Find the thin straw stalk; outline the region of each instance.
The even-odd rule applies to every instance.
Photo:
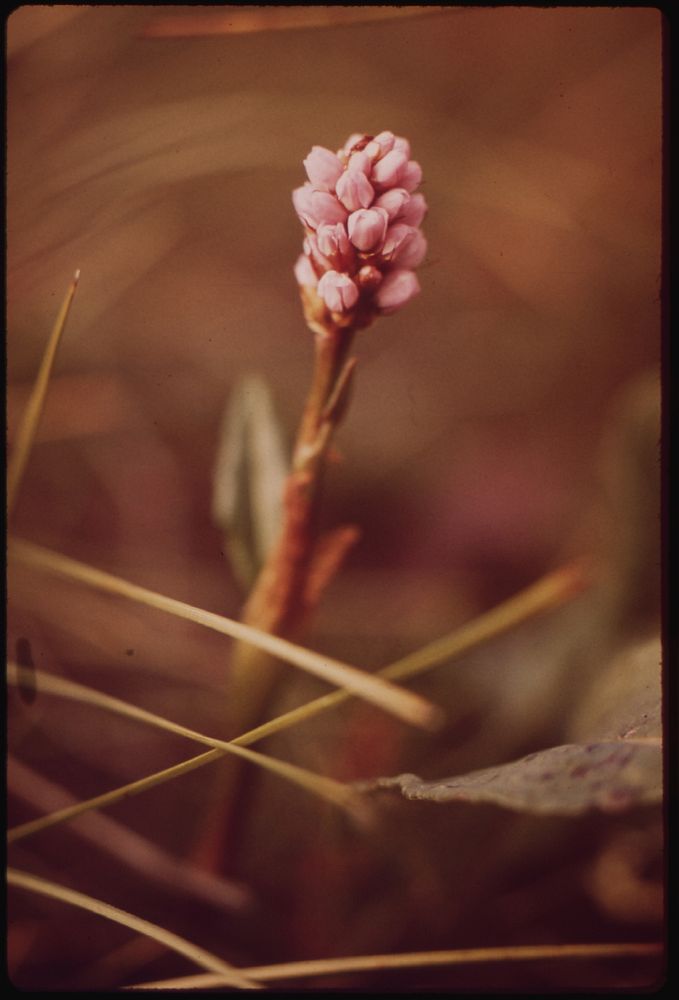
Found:
[[[423,698],[345,663],[319,654],[254,627],[165,596],[42,547],[14,538],[9,541],[8,554],[23,564],[82,583],[111,594],[115,594],[197,624],[254,646],[280,659],[288,662],[334,685],[339,685],[401,719],[414,725],[429,728],[441,722],[441,712]]]
[[[10,885],[52,898],[88,911],[122,925],[138,933],[157,941],[188,959],[196,965],[218,975],[222,984],[245,989],[260,989],[260,985],[224,961],[201,947],[159,926],[95,898],[26,872],[11,868],[7,869],[7,881]]]
[[[13,510],[32,448],[43,409],[51,372],[81,272],[77,270],[62,303],[44,353],[34,385],[19,426],[7,470],[7,513],[8,519]]]
[[[662,945],[653,943],[606,943],[602,944],[576,944],[517,946],[359,956],[345,958],[313,960],[247,968],[240,971],[258,981],[272,981],[346,974],[357,972],[386,971],[399,969],[525,961],[642,958],[660,956],[663,951]],[[137,984],[127,989],[207,989],[226,984],[219,976],[201,974],[178,978]]]
[[[459,629],[384,668],[382,673],[395,672],[401,678],[418,674],[497,636],[537,614],[548,611],[577,596],[589,584],[589,577],[579,562],[563,567]],[[222,758],[227,751],[215,749],[158,772],[14,829],[15,840],[19,829],[22,837],[73,818],[93,809],[100,809]],[[349,696],[335,691],[280,716],[234,739],[231,746],[244,746],[293,726],[341,703]]]
[[[138,707],[85,686],[37,670],[33,673],[41,691],[80,701],[185,737],[234,755],[274,773],[327,801],[351,812],[356,819],[364,819],[365,810],[361,810],[358,797],[348,786],[338,781],[318,775],[301,767],[260,754],[202,734],[189,728],[172,722]],[[40,824],[53,825],[49,821],[56,813],[8,830],[7,840],[11,843],[43,828]],[[22,671],[15,663],[9,663],[8,668],[8,681],[13,684],[20,684]]]

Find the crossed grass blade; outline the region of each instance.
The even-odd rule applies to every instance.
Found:
[[[442,722],[441,711],[419,696],[396,686],[389,681],[329,657],[317,653],[254,627],[196,607],[150,590],[32,543],[14,538],[9,540],[8,553],[10,557],[36,569],[83,583],[108,593],[126,597],[147,606],[195,623],[222,634],[257,647],[330,683],[341,687],[389,712],[404,721],[423,728],[434,728]]]
[[[184,726],[180,725],[119,699],[60,677],[37,670],[32,675],[42,692],[79,701],[187,738],[241,758],[274,773],[308,791],[320,798],[348,811],[358,822],[367,821],[368,810],[361,807],[358,795],[343,783],[317,774],[300,767],[224,741],[210,737]],[[11,843],[55,824],[55,817],[70,818],[82,803],[77,803],[58,812],[23,824],[8,831],[7,840]],[[23,669],[13,663],[8,663],[8,682],[15,685],[21,685]]]
[[[574,598],[591,583],[591,573],[586,562],[578,561],[549,574],[518,594],[446,636],[399,660],[382,670],[383,674],[391,673],[401,678],[418,674],[496,637],[536,615],[547,612]],[[214,749],[141,779],[24,825],[22,837],[65,821],[92,810],[100,809],[220,759],[226,754],[225,750]],[[331,693],[284,714],[234,739],[231,746],[245,746],[298,724],[343,702],[351,695],[342,691]]]

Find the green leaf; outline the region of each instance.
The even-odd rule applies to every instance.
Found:
[[[252,375],[244,378],[237,384],[227,407],[221,429],[214,475],[212,507],[213,520],[224,532],[234,572],[244,586],[249,587],[278,534],[281,520],[282,493],[289,466],[282,432],[275,413],[269,388],[261,377]]]
[[[662,800],[662,755],[660,743],[645,743],[621,740],[584,744],[568,744],[532,754],[512,763],[473,772],[463,776],[425,782],[414,774],[406,774],[360,784],[359,789],[365,791],[397,787],[406,798],[436,802],[460,801],[490,803],[514,810],[553,815],[577,815],[593,809],[609,812],[619,812],[635,806],[656,803]]]

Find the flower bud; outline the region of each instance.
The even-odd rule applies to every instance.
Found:
[[[416,227],[421,224],[428,209],[424,196],[420,193],[416,193],[411,195],[408,201],[404,204],[399,221],[402,221],[409,225]]]
[[[347,168],[350,170],[356,170],[361,171],[367,176],[369,176],[372,166],[372,162],[365,151],[358,151],[351,154],[348,160]]]
[[[345,227],[341,222],[333,225],[325,224],[320,225],[316,233],[316,243],[319,253],[323,255],[327,261],[324,269],[332,269],[346,271],[352,270],[355,264],[356,254],[354,247],[350,243]]]
[[[353,133],[346,141],[340,152],[346,155],[349,155],[355,145],[363,141],[366,137],[364,133]]]
[[[382,273],[379,269],[372,265],[364,265],[358,272],[356,279],[361,289],[368,291],[373,291],[382,282]]]
[[[380,155],[383,156],[390,152],[394,146],[396,141],[396,137],[392,132],[385,130],[374,137],[373,141],[379,145],[380,149]]]
[[[318,280],[309,259],[306,255],[302,254],[298,258],[294,267],[295,278],[300,286],[305,286],[316,287]]]
[[[402,307],[420,291],[419,281],[413,271],[398,268],[388,273],[375,293],[375,302],[382,313],[389,314]]]
[[[399,150],[393,149],[373,165],[372,176],[373,183],[382,188],[392,187],[400,183],[400,177],[408,161],[405,153]]]
[[[414,228],[402,223],[397,223],[388,228],[381,251],[382,256],[387,260],[391,260],[398,251],[400,250],[404,243],[410,240],[416,231]]]
[[[295,189],[292,194],[293,205],[298,216],[305,226],[312,226],[313,209],[311,202],[311,196],[314,190],[311,184],[308,182],[302,186]]]
[[[415,161],[409,161],[403,170],[400,176],[400,182],[405,189],[411,192],[417,188],[422,179],[422,170],[419,164]]]
[[[356,248],[365,252],[378,249],[385,236],[388,220],[388,216],[385,210],[381,208],[373,209],[360,209],[354,212],[349,216],[347,225],[350,239]]]
[[[310,181],[315,188],[328,191],[332,191],[343,170],[342,164],[338,157],[331,151],[321,146],[313,146],[311,151],[303,162]]]
[[[394,143],[393,148],[400,151],[404,153],[406,157],[406,159],[410,159],[411,152],[411,148],[408,140],[402,137],[396,137]]]
[[[404,210],[410,200],[410,194],[403,188],[391,188],[379,196],[375,201],[375,207],[382,207],[387,211],[390,221],[395,221]]]
[[[359,291],[356,285],[348,275],[331,270],[325,273],[318,282],[317,291],[330,311],[339,313],[348,311],[357,303]]]
[[[350,212],[362,208],[367,208],[371,203],[374,197],[374,190],[366,176],[362,171],[349,168],[342,174],[337,183],[336,188],[337,197]]]
[[[313,220],[312,227],[315,228],[323,223],[330,224],[341,222],[345,222],[347,218],[347,211],[333,194],[326,192],[313,191],[310,197],[311,207],[312,211],[311,216]]]
[[[391,258],[393,263],[397,264],[399,268],[413,269],[419,266],[425,258],[427,251],[427,241],[420,229],[412,229],[410,237],[407,237],[393,253]]]

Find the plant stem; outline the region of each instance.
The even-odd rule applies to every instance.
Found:
[[[308,591],[309,578],[317,551],[319,510],[328,451],[332,436],[343,416],[354,362],[347,359],[352,339],[351,330],[332,330],[315,334],[315,361],[312,382],[302,417],[293,452],[292,468],[284,486],[283,517],[280,535],[259,574],[241,615],[243,622],[279,636],[294,635],[311,609]],[[240,644],[236,647],[230,674],[231,725],[237,734],[259,721],[278,676],[278,661],[262,652]]]

